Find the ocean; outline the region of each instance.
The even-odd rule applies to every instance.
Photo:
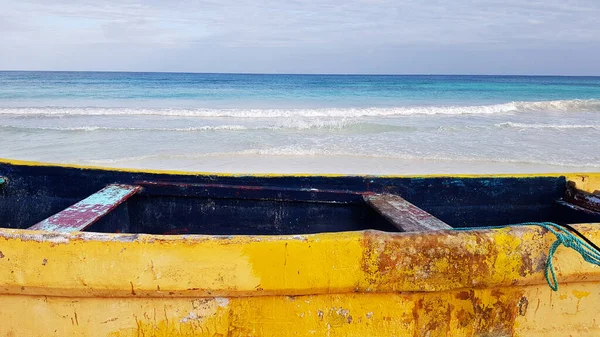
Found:
[[[422,174],[472,173],[583,172],[600,170],[600,77],[377,75],[289,75],[88,72],[0,72],[0,158],[99,166],[213,172],[260,173]]]

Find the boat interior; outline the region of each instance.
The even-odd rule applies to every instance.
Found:
[[[16,165],[0,162],[0,227],[65,232],[79,231],[113,233],[237,235],[278,235],[349,231],[372,229],[391,232],[441,230],[469,227],[497,226],[527,222],[579,223],[600,221],[600,194],[580,191],[563,176],[481,177],[275,176],[268,176],[171,174],[154,172],[139,172],[42,165]]]

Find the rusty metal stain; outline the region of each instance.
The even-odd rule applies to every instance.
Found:
[[[519,302],[518,305],[518,311],[520,316],[524,316],[526,315],[529,303],[526,297],[524,295]]]
[[[136,186],[116,184],[112,184],[83,200],[29,228],[31,230],[41,230],[57,232],[70,232],[83,230],[98,220],[141,189],[141,186]]]
[[[60,327],[65,334],[86,336],[97,335],[122,336],[300,336],[373,336],[430,337],[460,336],[471,337],[494,336],[528,336],[519,332],[516,320],[520,317],[518,307],[527,289],[500,288],[496,289],[469,289],[469,298],[457,299],[457,291],[433,293],[345,294],[331,294],[298,296],[295,301],[289,301],[286,296],[235,297],[231,298],[128,299],[120,297],[108,298],[87,298],[77,303],[72,303],[65,298],[53,297],[44,301],[36,297],[0,297],[13,310],[29,310],[33,306],[48,313],[45,319],[54,324],[19,326],[11,321],[0,327],[0,335],[9,328],[25,335],[46,335],[55,327]],[[121,315],[116,317],[115,312],[99,310],[99,304],[108,301]],[[0,314],[10,311],[0,308]]]
[[[379,232],[365,232],[363,243],[365,251],[362,258],[362,268],[371,286],[371,291],[375,291],[381,284],[395,284],[395,289],[419,289],[430,291],[480,285],[502,284],[507,285],[515,284],[532,275],[540,275],[546,262],[543,248],[539,245],[522,244],[521,236],[526,234],[532,237],[526,241],[543,242],[542,233],[533,231],[526,232],[523,228],[508,228],[497,232],[479,231],[433,235],[419,234],[409,238],[399,234],[395,236]]]

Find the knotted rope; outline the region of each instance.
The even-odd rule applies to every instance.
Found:
[[[553,263],[553,258],[555,253],[561,244],[578,252],[586,262],[600,266],[600,248],[586,238],[580,233],[570,226],[566,225],[562,226],[551,222],[528,222],[510,225],[493,227],[464,228],[460,228],[461,230],[476,229],[488,229],[501,228],[509,226],[538,226],[543,228],[555,235],[557,239],[551,246],[547,258],[545,270],[545,277],[548,284],[553,291],[557,291],[559,287],[555,269]]]

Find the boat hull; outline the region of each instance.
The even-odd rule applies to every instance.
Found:
[[[213,298],[90,298],[0,295],[2,323],[0,330],[1,336],[345,336],[396,336],[403,337],[426,336],[566,336],[598,336],[600,329],[597,322],[597,304],[600,299],[597,283],[567,284],[556,294],[545,285],[505,288],[461,290],[437,293],[326,294],[322,295]]]
[[[600,301],[600,267],[585,262],[579,253],[561,245],[552,257],[560,286],[557,292],[550,288],[544,274],[550,250],[557,237],[537,225],[489,228],[485,226],[527,221],[599,222],[600,213],[560,202],[569,180],[588,193],[600,189],[599,174],[427,177],[244,176],[114,170],[0,161],[0,222],[5,228],[0,230],[0,336],[371,336],[560,337],[600,335],[597,305]],[[27,229],[49,217],[112,184],[143,187],[136,194],[113,209],[85,231],[63,232]],[[468,228],[403,233],[367,206],[361,193],[389,193],[406,197],[423,209],[451,226]],[[593,242],[600,243],[600,230],[596,222],[573,226]],[[51,219],[65,218],[63,213]]]
[[[543,275],[546,255],[555,238],[540,227],[524,227],[462,231],[438,231],[434,233],[387,233],[374,231],[269,237],[244,236],[224,237],[79,233],[61,234],[22,230],[2,230],[0,237],[0,304],[0,336],[275,336],[561,336],[592,336],[600,333],[596,308],[600,295],[600,268],[586,264],[577,253],[564,247],[558,250],[554,258],[560,281],[559,292],[552,292]],[[578,230],[594,241],[600,241],[600,233],[595,225],[577,225]]]

